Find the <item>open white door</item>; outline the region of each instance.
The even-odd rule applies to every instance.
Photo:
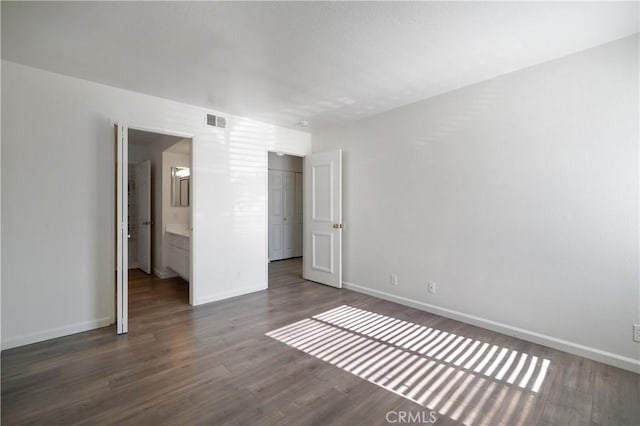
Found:
[[[136,165],[136,182],[137,196],[138,218],[137,235],[138,233],[138,256],[139,266],[146,274],[151,274],[151,175],[151,160],[146,160]]]
[[[342,150],[312,154],[305,157],[304,184],[304,243],[303,274],[305,279],[340,288],[342,287]]]
[[[127,126],[115,124],[116,140],[116,248],[116,314],[117,334],[127,333],[128,329],[128,231],[128,148],[127,134],[128,132]]]

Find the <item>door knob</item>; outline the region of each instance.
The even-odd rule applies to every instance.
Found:
[[[333,228],[335,229],[339,229],[343,228],[343,225],[341,224],[333,224]]]
[[[146,225],[150,225],[153,223],[150,221],[143,221],[143,223],[141,224]]]

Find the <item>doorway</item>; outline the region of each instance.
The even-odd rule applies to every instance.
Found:
[[[309,154],[303,158],[268,152],[267,206],[268,278],[282,276],[283,271],[290,278],[302,277],[307,280],[342,289],[342,237],[343,233],[342,214],[342,149],[331,151]],[[289,212],[293,211],[295,216],[296,208],[287,208],[284,201],[287,193],[296,192],[296,176],[289,176],[287,185],[284,172],[279,172],[284,168],[294,169],[302,166],[299,180],[302,184],[298,185],[301,203],[298,212],[300,224],[302,247],[302,254],[299,258],[287,256],[292,251],[287,251],[285,225],[291,222]],[[294,161],[298,163],[282,165]],[[280,262],[287,263],[276,266]],[[274,286],[269,282],[270,289]]]
[[[133,322],[157,302],[159,307],[175,304],[190,308],[193,291],[191,276],[192,190],[192,136],[174,134],[124,126],[116,126],[116,318],[118,334],[128,333],[130,313]]]
[[[278,152],[268,152],[268,216],[268,231],[267,235],[268,245],[269,277],[275,272],[279,275],[285,273],[295,278],[302,278],[303,234],[303,186],[304,182],[303,171],[303,158]],[[275,284],[269,280],[269,287],[273,288]]]
[[[268,163],[268,199],[269,213],[268,217],[269,225],[268,237],[269,245],[268,255],[270,261],[274,261],[302,257],[303,253],[303,158],[286,154],[269,152]]]

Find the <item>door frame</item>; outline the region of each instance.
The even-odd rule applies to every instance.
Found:
[[[193,272],[197,259],[194,249],[197,234],[194,230],[194,222],[196,201],[193,196],[197,178],[193,166],[195,154],[196,136],[191,133],[152,127],[130,124],[125,121],[110,120],[110,133],[117,127],[116,132],[126,130],[127,137],[118,138],[118,134],[116,133],[116,144],[121,140],[122,146],[116,146],[114,155],[117,162],[113,202],[115,214],[114,223],[116,227],[115,232],[115,250],[114,269],[117,273],[120,265],[123,271],[128,271],[128,249],[123,238],[117,238],[121,233],[122,229],[126,229],[128,225],[127,208],[123,198],[118,197],[118,185],[124,194],[128,184],[128,153],[129,149],[128,134],[129,129],[191,139],[190,167],[191,171],[190,194],[190,219],[191,223],[190,256],[189,305],[194,305],[194,290],[197,285]],[[124,279],[118,282],[117,275],[113,282],[114,293],[122,297],[118,300],[113,300],[114,304],[111,311],[115,313],[114,322],[118,323],[118,314],[117,309],[118,301],[122,303],[120,315],[123,325],[122,329],[117,329],[117,334],[123,334],[128,332],[128,279],[125,286]],[[118,148],[122,151],[122,158],[117,158]],[[117,223],[120,215],[125,221],[121,224]],[[118,230],[119,224],[123,227]]]
[[[265,184],[265,235],[266,239],[265,252],[266,255],[265,260],[265,280],[268,288],[269,283],[268,266],[270,262],[269,257],[269,153],[289,155],[302,158],[303,164],[303,172],[304,170],[304,163],[307,154],[303,154],[270,148],[265,148],[265,171],[266,175]],[[304,227],[303,229],[303,254],[302,258],[303,266],[303,271],[305,266],[304,247],[305,242],[304,235]],[[303,190],[303,206],[306,194]]]
[[[269,165],[267,165],[267,198],[266,196],[267,204],[267,242],[267,255],[268,263],[271,263],[272,260],[270,255],[271,253],[271,239],[270,237],[272,228],[272,224],[270,221],[269,201],[271,197],[271,183],[272,185],[271,176],[274,171],[280,173],[281,180],[282,178],[283,170],[273,170],[268,168]],[[281,249],[283,253],[280,259],[274,259],[279,260],[284,258],[284,246]],[[285,194],[281,194],[281,202],[284,195]],[[282,235],[281,237],[284,244],[284,239]],[[282,180],[281,181],[281,187],[282,185]],[[284,213],[281,214],[284,215]]]

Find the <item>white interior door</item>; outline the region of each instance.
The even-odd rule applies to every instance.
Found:
[[[137,217],[138,222],[137,226],[138,242],[138,258],[139,266],[146,274],[151,274],[151,227],[152,223],[151,216],[151,160],[146,160],[136,165],[135,170],[136,175],[137,201],[138,214]]]
[[[316,153],[305,157],[304,174],[304,192],[305,196],[304,211],[304,259],[303,274],[306,279],[340,288],[342,287],[342,150],[320,153]]]
[[[268,188],[269,186],[268,203],[269,214],[268,221],[268,234],[269,260],[273,261],[283,259],[284,255],[283,236],[284,238],[283,225],[283,172],[279,170],[269,170],[268,177]]]
[[[295,220],[295,172],[289,171],[283,171],[283,229],[284,233],[283,238],[284,258],[290,258],[295,256],[296,241]]]
[[[128,132],[127,125],[115,124],[116,142],[116,221],[115,225],[116,229],[116,314],[117,334],[127,333],[128,329],[128,231],[128,144],[127,136]]]

